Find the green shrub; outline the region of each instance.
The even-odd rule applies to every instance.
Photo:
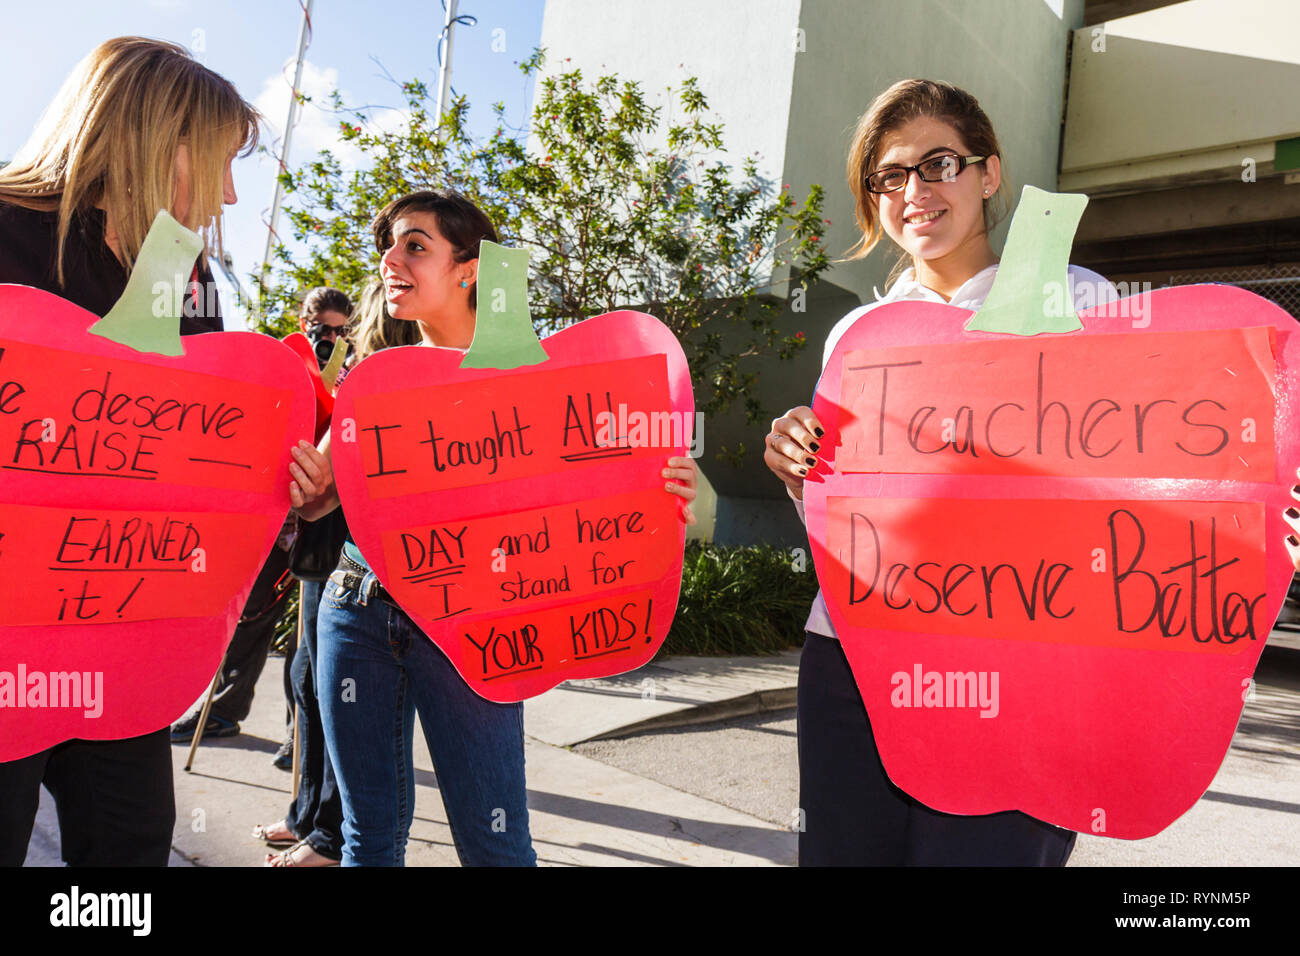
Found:
[[[677,614],[660,654],[727,656],[773,653],[802,644],[806,617],[819,587],[809,558],[803,557],[803,570],[796,570],[795,556],[790,551],[769,546],[723,547],[692,542],[686,547],[681,592]]]
[[[809,557],[804,557],[804,571],[796,570],[792,552],[770,546],[724,547],[691,542],[686,546],[681,593],[675,620],[658,655],[735,656],[774,653],[803,644],[805,621],[819,586]],[[298,586],[295,581],[278,622],[272,651],[281,651],[292,641],[297,625]]]

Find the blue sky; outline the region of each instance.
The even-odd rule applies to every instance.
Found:
[[[192,49],[207,66],[227,77],[266,117],[263,142],[278,142],[286,118],[302,9],[297,0],[99,0],[48,0],[8,10],[6,38],[0,46],[0,87],[10,92],[0,116],[0,159],[8,159],[28,137],[39,116],[75,64],[100,42],[117,35],[137,34],[174,41]],[[399,80],[422,78],[433,91],[437,86],[437,40],[444,14],[440,0],[422,2],[315,0],[303,90],[324,106],[329,91],[338,88],[350,104],[400,106],[400,92],[384,74]],[[516,66],[539,42],[544,0],[461,0],[459,13],[477,16],[477,25],[457,27],[452,59],[454,91],[468,95],[471,105],[471,127],[487,128],[491,122],[491,104],[501,99],[517,125],[523,125],[531,94]],[[255,268],[263,255],[274,182],[274,161],[258,155],[236,161],[234,173],[239,202],[226,210],[226,244],[242,277]],[[307,160],[321,147],[333,145],[339,118],[309,103],[302,111],[292,139],[291,166]],[[231,295],[223,295],[229,329],[242,324]]]

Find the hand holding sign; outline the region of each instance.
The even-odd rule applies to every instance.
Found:
[[[1288,490],[1300,459],[1296,402],[1300,342],[1291,316],[1267,301],[1238,289],[1211,285],[1160,290],[1035,325],[1052,291],[1067,302],[1064,251],[1079,212],[1027,188],[991,295],[979,315],[926,301],[883,305],[839,340],[818,386],[813,408],[826,436],[803,490],[815,562],[831,616],[866,704],[885,768],[896,785],[935,810],[965,815],[1017,809],[1062,827],[1135,839],[1159,832],[1194,803],[1209,785],[1229,745],[1254,668],[1292,576],[1283,548]],[[1032,250],[1055,246],[1060,255],[1033,268]]]
[[[272,338],[251,333],[210,334],[179,339],[179,301],[161,318],[154,312],[155,280],[168,291],[188,277],[202,242],[160,212],[119,304],[102,320],[60,298],[25,286],[0,286],[0,597],[6,611],[0,630],[0,761],[25,756],[68,738],[115,739],[163,728],[199,695],[216,668],[255,578],[280,528],[288,504],[286,478],[291,438],[309,435],[313,416],[311,389],[297,357]]]
[[[664,492],[665,459],[689,445],[694,415],[688,368],[674,335],[650,315],[625,311],[594,317],[538,342],[530,327],[526,306],[526,254],[483,241],[478,265],[478,319],[469,353],[429,348],[394,348],[366,358],[339,390],[331,436],[335,478],[355,542],[380,580],[477,693],[494,701],[517,701],[541,692],[566,679],[622,673],[648,661],[662,642],[676,608],[685,535],[677,499]]]

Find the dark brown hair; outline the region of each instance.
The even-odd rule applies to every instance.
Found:
[[[312,318],[325,311],[332,311],[340,313],[346,318],[351,318],[352,306],[348,296],[339,290],[328,287],[316,287],[309,291],[304,298],[300,312],[300,317],[305,320]]]
[[[391,202],[378,213],[371,226],[377,249],[382,255],[393,243],[392,228],[397,219],[412,212],[429,213],[436,217],[439,234],[452,245],[454,261],[461,263],[478,258],[480,241],[484,239],[497,242],[497,233],[487,216],[472,202],[457,192],[450,190],[427,190],[409,194]],[[472,309],[476,306],[476,282],[469,286],[469,304]]]
[[[887,134],[919,117],[930,117],[951,124],[974,155],[1001,157],[1001,150],[990,120],[973,95],[950,84],[922,79],[907,79],[895,83],[875,98],[860,119],[850,146],[847,162],[847,179],[855,200],[855,214],[863,235],[849,251],[846,259],[865,258],[879,241],[883,232],[873,197],[865,182],[866,177],[875,167],[881,140]],[[986,231],[994,226],[1006,212],[1008,191],[1004,165],[1002,181],[996,193],[984,201],[984,222]]]

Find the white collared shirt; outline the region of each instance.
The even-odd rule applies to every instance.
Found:
[[[910,266],[889,289],[883,297],[850,312],[833,327],[827,338],[823,356],[823,370],[840,339],[854,323],[877,307],[891,302],[917,300],[946,303],[942,296],[917,281],[913,270]],[[1119,299],[1119,293],[1110,282],[1096,272],[1070,264],[1068,271],[1071,295],[1078,311]],[[974,312],[982,306],[996,276],[998,265],[993,264],[978,272],[959,287],[947,304]],[[819,590],[806,623],[806,631],[832,638],[836,637],[823,596]],[[803,503],[791,494],[801,521],[805,520]]]

